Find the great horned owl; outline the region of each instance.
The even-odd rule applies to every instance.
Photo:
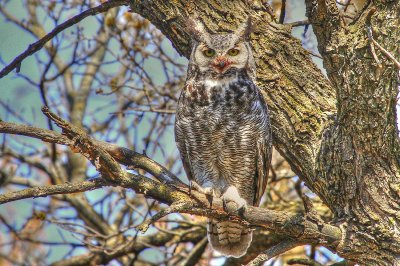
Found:
[[[260,92],[254,83],[255,75],[255,65],[251,49],[248,40],[250,33],[251,24],[250,20],[240,26],[234,33],[216,34],[211,34],[205,31],[204,27],[201,23],[190,20],[188,23],[193,45],[189,63],[186,83],[181,93],[176,114],[175,131],[175,137],[187,176],[192,184],[205,191],[212,192],[213,196],[220,197],[226,202],[234,201],[240,209],[249,205],[258,206],[266,186],[272,148],[270,123],[267,106]],[[250,228],[233,222],[209,219],[207,228],[208,238],[210,243],[214,249],[227,256],[239,257],[245,254],[252,240],[252,232]]]

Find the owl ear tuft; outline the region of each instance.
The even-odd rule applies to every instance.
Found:
[[[198,42],[205,42],[206,37],[207,33],[203,24],[197,18],[196,20],[189,18],[187,18],[186,23],[186,29],[189,34],[191,37],[193,39]]]
[[[239,37],[240,40],[244,40],[248,41],[250,38],[251,33],[254,31],[254,26],[252,22],[252,18],[249,16],[245,22],[241,24],[236,32],[236,33]]]

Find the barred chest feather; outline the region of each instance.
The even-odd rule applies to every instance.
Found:
[[[256,87],[251,80],[239,76],[233,78],[216,80],[214,79],[207,79],[203,81],[193,81],[189,80],[181,95],[180,103],[180,107],[182,107],[184,112],[186,111],[192,113],[193,111],[206,112],[222,112],[226,114],[235,113],[240,110],[241,113],[251,112],[251,107],[258,102],[257,97],[259,93]]]
[[[254,178],[256,169],[256,147],[261,140],[270,136],[269,120],[266,105],[257,87],[249,78],[239,76],[229,79],[194,81],[188,80],[179,100],[176,119],[176,140],[181,153],[187,161],[191,176],[196,182],[205,187],[212,187],[221,193],[225,191],[229,185],[234,184],[245,196],[246,201],[253,205],[256,186]]]

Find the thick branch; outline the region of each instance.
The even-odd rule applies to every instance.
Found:
[[[341,232],[339,228],[328,224],[318,224],[311,220],[308,220],[301,215],[296,213],[289,213],[285,211],[277,211],[256,207],[249,206],[244,213],[239,212],[235,212],[228,214],[224,211],[223,203],[220,198],[213,198],[212,203],[212,207],[207,195],[192,190],[193,199],[187,193],[152,180],[142,175],[127,174],[127,178],[110,182],[103,179],[96,179],[92,181],[85,181],[77,183],[56,185],[31,188],[16,192],[10,192],[0,196],[0,204],[26,198],[42,197],[51,195],[81,192],[87,191],[105,186],[119,186],[133,189],[138,193],[170,205],[181,202],[186,202],[176,209],[177,212],[205,216],[222,220],[229,220],[263,227],[278,233],[299,239],[303,239],[309,243],[317,243],[324,242],[329,247],[335,247],[339,242],[341,238]]]
[[[165,168],[150,158],[144,155],[122,147],[112,144],[96,140],[92,140],[95,141],[95,145],[101,147],[113,156],[115,160],[124,165],[130,167],[135,167],[142,169],[151,174],[163,183],[179,186],[185,185],[179,179]],[[0,121],[0,133],[6,133],[26,136],[38,139],[47,142],[70,146],[74,146],[74,142],[65,136],[50,130],[38,128],[30,126]]]
[[[334,226],[323,223],[322,224],[308,219],[299,214],[271,210],[249,206],[244,213],[237,212],[228,214],[224,211],[222,199],[218,198],[212,199],[212,209],[208,196],[192,190],[192,199],[187,193],[189,188],[177,188],[154,181],[142,175],[135,175],[124,172],[123,174],[113,165],[114,172],[100,170],[106,174],[111,174],[112,176],[104,176],[108,184],[132,189],[139,193],[169,205],[174,204],[181,207],[174,209],[179,212],[199,215],[216,218],[220,220],[224,220],[228,219],[234,221],[263,227],[284,235],[303,240],[309,243],[320,243],[321,241],[327,246],[333,248],[337,246],[341,239],[341,230]],[[45,109],[44,112],[62,128],[67,137],[74,140],[73,148],[84,153],[83,155],[95,162],[97,169],[104,169],[103,163],[109,164],[110,160],[103,157],[103,152],[99,151],[100,147],[96,146],[97,142],[79,130],[75,130],[72,125],[62,120],[54,114]],[[79,183],[70,187],[68,183],[63,187],[64,191],[59,187],[55,186],[44,188],[30,188],[24,191],[7,194],[11,199],[3,198],[3,202],[9,202],[21,198],[26,198],[27,192],[31,193],[35,189],[41,192],[40,196],[46,196],[44,191],[48,191],[49,195],[56,191],[63,192],[66,190],[72,192],[73,188],[77,191],[83,191],[80,186],[84,185],[89,189],[104,185],[103,181],[97,181],[93,184],[89,183]],[[36,137],[43,136],[48,140],[52,140],[58,143],[61,138],[54,131],[52,138],[49,131],[38,130],[34,128],[29,128],[30,134]],[[4,128],[8,128],[8,132],[18,133],[17,125],[4,122],[0,122],[0,132],[5,132]],[[26,126],[19,129],[27,130]],[[100,157],[94,160],[93,157]],[[28,134],[24,130],[23,134]]]
[[[329,45],[337,43],[338,39],[336,34],[340,29],[341,26],[343,26],[342,20],[335,0],[306,0],[306,14],[310,23],[313,25],[313,29],[318,39],[318,46],[320,54],[325,58],[324,64],[330,63],[330,61],[326,59],[329,57],[324,57],[331,50]]]

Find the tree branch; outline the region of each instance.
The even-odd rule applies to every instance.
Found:
[[[291,259],[287,261],[288,266],[289,265],[299,265],[316,266],[324,266],[316,261],[307,259]]]
[[[151,174],[163,183],[173,185],[177,187],[186,185],[182,181],[170,172],[164,167],[145,155],[136,152],[113,144],[96,140],[94,140],[96,146],[98,146],[110,153],[119,163],[129,167],[136,167],[142,169]],[[24,125],[2,121],[0,121],[0,133],[16,134],[34,138],[50,143],[55,143],[72,147],[74,145],[74,141],[70,140],[65,136],[50,130]]]
[[[57,26],[49,33],[42,38],[35,42],[29,45],[29,46],[24,52],[19,55],[10,63],[0,71],[0,79],[16,68],[18,73],[21,66],[22,61],[27,57],[33,54],[41,49],[45,44],[59,33],[68,28],[78,23],[85,18],[89,16],[93,16],[106,11],[114,7],[123,5],[128,4],[126,0],[110,0],[93,8],[91,8],[75,16],[61,24]]]
[[[204,237],[201,241],[196,244],[190,253],[178,266],[187,266],[196,265],[198,261],[199,261],[206,247],[207,247],[208,241],[207,237]]]
[[[143,236],[138,236],[136,239],[134,238],[127,239],[125,243],[123,244],[112,253],[103,253],[99,254],[95,253],[89,253],[77,256],[56,262],[51,265],[53,266],[57,266],[100,265],[106,264],[113,259],[133,253],[138,254],[143,250],[150,246],[155,247],[163,246],[167,243],[176,239],[182,242],[193,242],[195,243],[201,241],[204,237],[206,231],[197,229],[195,230],[191,229],[187,230],[184,230],[180,228],[175,228],[174,232],[177,234],[170,234],[166,232],[158,232],[154,234]]]
[[[263,262],[264,262],[276,256],[292,249],[298,246],[306,244],[299,241],[291,239],[290,239],[283,241],[276,245],[270,248],[264,252],[260,254],[253,260],[246,265],[249,266],[259,266],[263,264]]]
[[[42,186],[30,188],[19,191],[12,192],[8,192],[4,194],[0,194],[0,205],[6,203],[28,198],[33,198],[44,197],[52,195],[66,194],[70,194],[79,192],[83,192],[92,190],[111,184],[103,179],[98,178],[93,180],[74,183],[68,183],[49,186]]]
[[[88,191],[105,186],[119,186],[132,189],[139,193],[170,205],[176,204],[174,210],[176,212],[205,216],[222,220],[229,220],[252,225],[261,226],[265,228],[281,234],[303,239],[309,243],[318,243],[323,242],[329,247],[335,247],[339,242],[341,238],[341,230],[337,227],[325,223],[318,224],[311,220],[305,219],[301,214],[270,210],[258,207],[248,206],[244,214],[238,211],[229,214],[224,211],[223,203],[220,198],[213,198],[212,207],[207,195],[192,190],[192,199],[187,193],[152,180],[144,176],[131,174],[127,173],[127,177],[120,180],[107,181],[108,177],[104,179],[99,178],[91,181],[85,181],[77,183],[30,188],[16,192],[10,192],[0,195],[0,204],[26,198],[42,197],[51,195],[72,193]],[[185,202],[185,204],[179,204],[179,202]]]
[[[285,25],[288,25],[292,27],[296,27],[309,25],[311,23],[307,20],[303,20],[301,21],[297,21],[289,23],[285,23]]]
[[[286,0],[281,0],[281,8],[280,12],[279,23],[283,24],[284,22],[286,10]]]
[[[220,198],[213,198],[212,207],[207,195],[192,190],[192,196],[188,196],[188,187],[173,182],[168,184],[179,185],[179,190],[175,187],[158,182],[141,175],[136,175],[124,172],[116,165],[107,150],[103,150],[100,145],[80,129],[70,124],[51,112],[47,108],[43,108],[43,112],[61,128],[65,137],[67,137],[71,148],[80,152],[93,163],[102,174],[107,183],[103,181],[87,181],[70,186],[67,184],[61,187],[57,185],[43,188],[31,188],[18,192],[8,194],[2,198],[3,202],[8,202],[32,195],[33,191],[40,192],[40,196],[45,196],[46,192],[52,194],[59,192],[63,193],[67,191],[83,191],[82,186],[91,189],[108,184],[132,189],[141,194],[172,206],[176,212],[193,214],[226,220],[228,219],[235,222],[260,226],[278,233],[282,234],[312,243],[323,243],[328,247],[335,248],[341,240],[341,230],[337,227],[324,223],[316,222],[299,214],[248,206],[243,214],[239,211],[229,214],[224,211],[223,203]],[[31,126],[29,134],[35,136],[44,135],[48,140],[58,141],[62,138],[57,138],[57,132],[50,137],[50,132],[41,130],[39,134],[34,132]],[[0,132],[4,132],[6,127],[15,133],[19,132],[16,125],[0,121]]]

